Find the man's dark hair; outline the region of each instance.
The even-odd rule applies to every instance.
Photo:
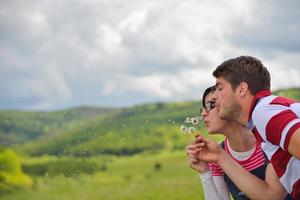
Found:
[[[261,62],[261,61],[256,58],[249,56],[241,56],[236,58],[230,59],[224,62],[215,69],[212,75],[217,78],[221,77],[228,81],[231,85],[232,89],[235,90],[238,85],[242,82],[247,82],[251,95],[255,95],[258,91],[266,89],[270,90],[270,75],[267,69]]]
[[[202,105],[205,109],[205,99],[208,94],[215,91],[216,89],[216,87],[214,86],[210,86],[212,87],[208,87],[204,92],[202,98]]]

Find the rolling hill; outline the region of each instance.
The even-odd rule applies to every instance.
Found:
[[[68,124],[78,121],[84,121],[92,118],[96,116],[102,116],[107,114],[116,112],[119,109],[106,108],[80,107],[77,108],[64,110],[63,111],[47,112],[40,112],[18,111],[0,111],[0,145],[6,146],[19,145],[25,142],[36,139],[45,134],[50,133],[63,128]]]
[[[62,111],[48,112],[0,111],[0,140],[2,146],[8,146],[23,154],[28,154],[32,156],[39,156],[44,154],[57,155],[86,156],[101,154],[129,155],[146,151],[157,151],[163,149],[180,149],[184,148],[190,138],[180,133],[179,128],[185,117],[199,115],[200,101],[191,101],[193,102],[170,103],[157,103],[141,105],[121,109],[81,107]],[[285,96],[300,100],[300,88],[282,89],[273,93]],[[199,129],[205,132],[203,125],[199,125]]]

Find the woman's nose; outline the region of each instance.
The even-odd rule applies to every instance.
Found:
[[[203,117],[207,116],[207,113],[205,109],[204,108],[201,112],[201,116]]]

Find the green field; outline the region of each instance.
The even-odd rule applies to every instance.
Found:
[[[46,175],[34,177],[34,186],[30,189],[20,189],[14,192],[0,196],[0,199],[13,200],[17,199],[28,200],[38,200],[42,199],[49,200],[57,199],[64,200],[101,199],[106,200],[134,200],[147,199],[151,200],[168,199],[180,200],[185,199],[202,199],[203,197],[201,184],[197,173],[187,166],[186,159],[184,151],[177,151],[173,152],[161,152],[157,154],[143,154],[126,157],[107,156],[101,157],[91,157],[90,160],[101,163],[102,159],[109,160],[105,171],[97,172],[91,175],[82,174],[72,177],[66,177],[63,175],[52,177]]]

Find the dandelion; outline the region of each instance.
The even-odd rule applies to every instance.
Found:
[[[188,134],[194,134],[196,132],[196,128],[194,127],[189,127],[188,130]]]
[[[187,123],[191,123],[191,118],[189,117],[187,117],[184,122]]]
[[[202,119],[202,117],[200,116],[197,116],[193,117],[186,117],[186,119],[184,121],[185,124],[188,124],[186,125],[181,125],[180,130],[182,133],[187,134],[193,134],[198,130],[197,126]]]
[[[199,122],[198,118],[194,117],[195,118],[191,118],[191,122],[193,125],[197,125]]]
[[[188,129],[185,125],[181,125],[180,130],[182,133],[187,134],[188,130]]]

